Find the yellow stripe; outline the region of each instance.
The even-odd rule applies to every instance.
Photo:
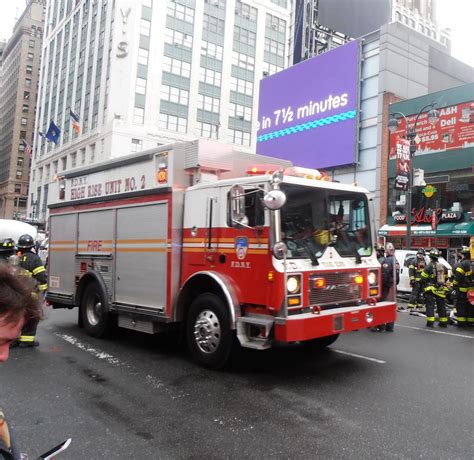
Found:
[[[21,335],[20,338],[20,342],[34,342],[35,338],[35,336],[25,336]]]
[[[458,272],[464,275],[465,273],[465,272],[461,267],[457,267],[456,270]]]
[[[73,240],[53,240],[55,241],[50,241],[50,246],[54,244],[73,244],[76,242]]]
[[[36,268],[32,271],[33,275],[36,275],[40,273],[45,271],[45,267],[44,266],[40,266]]]
[[[75,251],[75,247],[69,247],[67,248],[50,248],[50,251],[55,252],[64,252]]]
[[[117,252],[165,252],[168,250],[165,248],[117,248]]]

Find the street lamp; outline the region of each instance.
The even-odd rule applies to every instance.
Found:
[[[407,186],[407,202],[406,249],[411,249],[411,230],[412,198],[413,170],[413,165],[412,163],[413,157],[417,149],[416,136],[416,130],[418,121],[420,116],[425,110],[430,109],[428,113],[428,120],[431,124],[435,124],[439,118],[439,112],[434,108],[437,103],[434,102],[423,107],[417,114],[413,124],[410,126],[407,118],[402,112],[395,112],[390,115],[390,119],[388,123],[388,128],[391,133],[393,133],[397,130],[399,117],[405,119],[406,134],[406,138],[410,143],[410,161],[409,174]]]

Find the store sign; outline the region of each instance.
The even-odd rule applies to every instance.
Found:
[[[351,164],[355,162],[357,147],[357,141],[359,94],[360,43],[356,40],[300,63],[261,80],[260,85],[256,153],[289,160],[299,166],[314,168],[332,167]]]
[[[419,141],[417,151],[417,155],[456,149],[468,148],[474,146],[474,102],[468,102],[437,109],[439,110],[439,120],[433,126],[428,120],[428,113],[423,111],[418,120],[416,130]],[[406,125],[404,119],[399,119],[398,127],[396,131],[390,134],[390,150],[389,159],[396,159],[397,156],[396,147],[398,139],[406,135]],[[407,117],[409,125],[414,126],[416,115],[412,115]]]
[[[410,141],[401,138],[397,139],[396,146],[396,167],[395,188],[397,189],[406,191],[408,187],[410,172],[411,163],[410,150]]]
[[[429,198],[433,196],[437,191],[436,187],[432,185],[428,185],[422,189],[422,193],[427,197]]]
[[[437,223],[442,222],[456,222],[462,220],[462,213],[458,211],[444,211],[440,208],[437,208],[434,212],[430,209],[426,209],[426,211],[424,207],[420,209],[412,208],[412,219],[411,224],[431,224],[433,229],[437,228],[436,227]],[[406,223],[406,214],[399,214],[393,216],[394,224],[402,224]]]

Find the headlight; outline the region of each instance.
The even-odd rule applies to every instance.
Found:
[[[288,293],[292,294],[296,294],[300,292],[301,285],[299,276],[291,276],[287,278],[287,289]]]
[[[369,283],[369,285],[376,285],[377,283],[377,273],[375,272],[369,272],[367,279]]]

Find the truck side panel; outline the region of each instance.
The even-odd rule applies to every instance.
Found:
[[[75,255],[77,247],[76,241],[77,231],[77,214],[66,214],[64,215],[52,215],[50,219],[50,232],[53,237],[50,241],[49,254],[49,270],[48,291],[54,293],[70,296],[71,298],[75,290],[74,268],[75,266]]]
[[[163,202],[158,204],[121,208],[117,209],[116,277],[115,302],[141,306],[154,307],[159,311],[165,311],[167,300],[167,268],[168,246],[168,202]]]

